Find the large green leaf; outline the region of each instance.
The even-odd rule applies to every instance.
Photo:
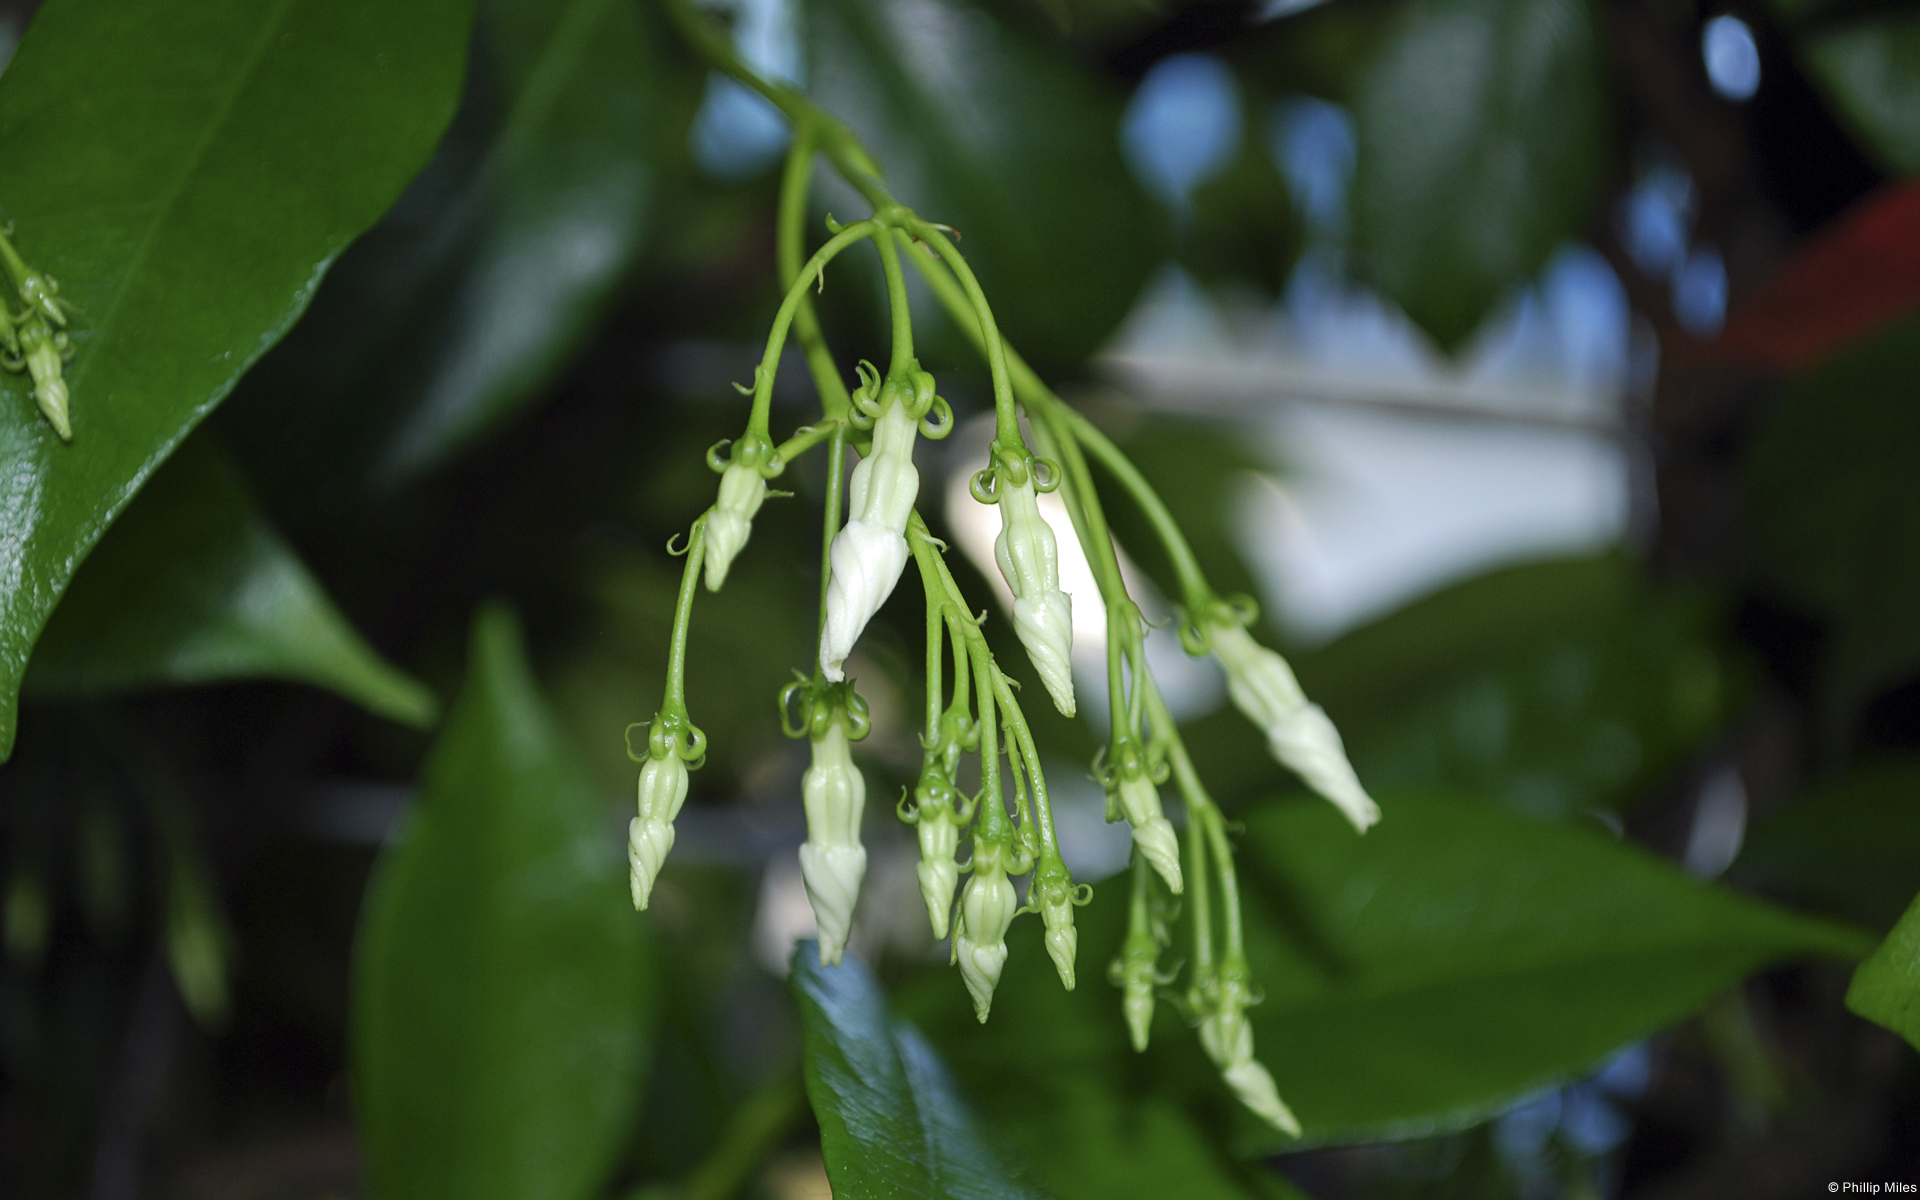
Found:
[[[1878,930],[1891,928],[1920,887],[1920,760],[1906,756],[1866,764],[1812,786],[1807,793],[1767,815],[1748,831],[1732,876],[1830,915]]]
[[[423,685],[389,666],[361,639],[288,546],[259,513],[223,453],[202,435],[189,441],[160,469],[82,568],[36,646],[24,686],[27,695],[67,695],[260,677],[294,680],[332,689],[380,714],[417,726],[432,721],[438,703]]]
[[[1754,438],[1746,461],[1746,493],[1753,554],[1765,580],[1779,592],[1832,623],[1834,631],[1822,669],[1823,690],[1835,706],[1830,718],[1838,725],[1866,698],[1920,669],[1920,624],[1912,616],[1920,607],[1920,476],[1912,468],[1920,453],[1920,409],[1912,403],[1911,382],[1920,367],[1920,319],[1910,319],[1794,382]]]
[[[1362,77],[1354,101],[1358,154],[1352,197],[1356,248],[1369,258],[1382,288],[1447,349],[1456,348],[1472,333],[1503,292],[1533,277],[1560,243],[1581,233],[1601,181],[1605,135],[1604,64],[1588,0],[1416,0]]]
[[[1013,1176],[985,1140],[967,1105],[934,1051],[911,1025],[893,1018],[876,983],[854,959],[823,968],[814,941],[800,943],[793,958],[792,983],[800,998],[805,1036],[805,1077],[808,1094],[821,1128],[823,1152],[834,1195],[842,1200],[876,1200],[893,1197],[963,1200],[1036,1197],[1040,1194]]]
[[[602,804],[565,747],[524,661],[518,632],[509,614],[492,608],[476,623],[467,682],[426,768],[418,806],[370,885],[360,931],[352,1033],[356,1104],[373,1193],[394,1200],[428,1196],[576,1200],[598,1194],[635,1111],[652,990],[650,959]]]
[[[1846,997],[1847,1008],[1896,1032],[1920,1050],[1920,896],[1914,902],[1888,936],[1856,972]]]
[[[1920,172],[1920,14],[1890,11],[1885,15],[1864,18],[1811,32],[1801,43],[1807,65],[1872,158],[1894,175],[1910,175]]]
[[[886,170],[901,199],[930,220],[955,225],[965,236],[959,247],[975,268],[1002,328],[1036,366],[1076,364],[1095,349],[1125,315],[1167,246],[1167,218],[1142,193],[1124,163],[1117,138],[1121,103],[1064,49],[1009,25],[970,0],[927,0],[909,5],[876,0],[819,0],[808,8],[811,92],[821,105],[849,123]]]
[[[468,6],[465,0],[427,0],[400,6],[368,0],[209,0],[183,5],[154,0],[53,0],[41,7],[0,83],[0,202],[27,259],[59,279],[73,304],[72,444],[63,444],[38,414],[20,377],[0,376],[0,467],[8,534],[0,548],[0,757],[12,750],[18,685],[33,643],[76,568],[149,475],[298,316],[335,255],[382,213],[431,151],[453,110],[466,54]]]
[[[334,477],[391,483],[433,465],[533,402],[601,316],[640,250],[655,190],[658,161],[673,135],[664,115],[649,6],[622,0],[480,0],[476,7],[474,64],[459,117],[434,161],[388,216],[340,260],[304,321],[247,382],[231,416],[247,449],[284,459],[290,424],[303,441],[285,486],[297,490]]]
[[[1864,956],[1872,939],[1852,929],[1788,913],[1688,877],[1674,867],[1595,829],[1530,820],[1481,801],[1434,794],[1386,793],[1381,824],[1358,837],[1324,801],[1266,803],[1248,817],[1240,858],[1250,962],[1266,1001],[1253,1011],[1258,1051],[1306,1129],[1306,1144],[1413,1136],[1474,1123],[1540,1088],[1580,1076],[1621,1046],[1679,1021],[1758,967],[1798,954]],[[961,984],[944,970],[914,986],[910,1008],[977,1096],[995,1111],[1022,1111],[1044,1079],[1084,1078],[1138,1104],[1155,1095],[1177,1099],[1245,1153],[1288,1149],[1234,1107],[1196,1050],[1192,1033],[1163,1005],[1146,1058],[1129,1062],[1117,992],[1099,983],[1098,967],[1118,950],[1125,922],[1125,881],[1103,884],[1080,917],[1081,988],[1062,993],[1032,921],[1019,922],[991,1022],[973,1023]]]

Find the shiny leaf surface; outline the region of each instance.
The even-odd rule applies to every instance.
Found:
[[[1446,349],[1458,348],[1506,290],[1532,277],[1561,242],[1579,233],[1597,195],[1605,137],[1603,65],[1588,0],[1423,0],[1407,7],[1401,23],[1363,75],[1354,100],[1358,156],[1352,196],[1356,248],[1370,259],[1382,289]]]
[[[398,8],[365,0],[215,0],[184,6],[147,0],[53,0],[41,7],[0,84],[0,197],[26,259],[58,279],[76,310],[69,331],[76,354],[69,367],[74,441],[64,445],[38,414],[19,376],[0,376],[0,467],[9,534],[0,550],[0,755],[12,746],[17,688],[33,642],[82,559],[147,478],[301,312],[334,256],[382,213],[425,159],[451,116],[465,59],[468,9],[463,0],[428,0]]]
[[[990,1147],[939,1058],[915,1028],[890,1016],[884,994],[857,961],[850,958],[831,968],[819,965],[816,942],[804,941],[796,948],[791,981],[800,998],[805,1036],[806,1088],[821,1128],[823,1153],[835,1196],[845,1200],[878,1200],[883,1197],[936,1197],[958,1200],[1037,1198],[1040,1193],[1015,1179]]]
[[[1518,817],[1479,800],[1428,793],[1382,793],[1383,821],[1360,837],[1327,804],[1304,800],[1269,803],[1248,815],[1240,858],[1250,964],[1266,1002],[1252,1011],[1259,1053],[1314,1144],[1415,1136],[1479,1121],[1541,1087],[1579,1077],[1621,1046],[1678,1022],[1759,966],[1800,954],[1862,957],[1872,940],[1849,928],[1795,915],[1687,877],[1676,868],[1597,830]],[[1117,952],[1125,925],[1123,882],[1104,884],[1079,918],[1084,984],[1071,995],[1058,989],[1032,920],[1017,923],[993,1018],[985,1027],[971,1021],[959,981],[936,971],[915,986],[908,1007],[987,1105],[1015,1104],[1050,1071],[1138,1094],[1143,1072],[1245,1153],[1290,1149],[1236,1108],[1199,1054],[1190,1029],[1162,1004],[1144,1062],[1128,1054],[1117,994],[1086,970]],[[1168,962],[1182,954],[1180,934]]]
[[[291,550],[262,516],[223,453],[203,435],[185,444],[157,473],[83,566],[36,647],[24,687],[27,694],[74,695],[250,678],[279,678],[329,688],[384,716],[416,726],[431,722],[438,704],[424,685],[389,666],[363,641]]]
[[[1898,1033],[1920,1050],[1920,896],[1914,902],[1888,936],[1856,972],[1846,998],[1847,1008]]]
[[[418,803],[399,839],[377,866],[360,927],[353,1025],[354,1096],[373,1192],[380,1195],[573,1200],[598,1194],[634,1114],[652,991],[651,956],[627,893],[624,870],[598,794],[585,783],[526,667],[515,622],[503,609],[488,609],[476,623],[467,682],[426,767]]]

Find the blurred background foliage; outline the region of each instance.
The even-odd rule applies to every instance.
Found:
[[[756,67],[798,83],[861,135],[906,203],[956,229],[1014,345],[1139,462],[1221,588],[1252,595],[1387,814],[1363,840],[1303,795],[1166,629],[1148,644],[1208,785],[1238,823],[1260,1046],[1308,1136],[1283,1144],[1235,1107],[1167,1005],[1147,1055],[1131,1055],[1103,965],[1121,940],[1123,855],[1087,773],[1100,727],[1035,711],[1072,867],[1098,886],[1081,919],[1080,987],[1062,993],[1026,920],[987,1025],[919,921],[911,838],[884,801],[914,777],[920,618],[910,602],[881,614],[852,669],[872,706],[868,880],[848,970],[819,969],[796,865],[802,752],[778,734],[773,696],[811,654],[823,464],[791,469],[721,595],[701,595],[690,637],[689,707],[712,740],[649,914],[634,916],[619,885],[618,844],[634,785],[621,731],[654,709],[680,568],[665,546],[711,499],[704,448],[730,434],[778,292],[772,225],[786,132],[769,108],[705,68],[646,0],[11,1],[0,5],[0,215],[74,302],[74,445],[54,443],[17,376],[0,375],[0,712],[13,750],[0,778],[0,1194],[37,1198],[774,1197],[908,1195],[1086,1197],[1803,1197],[1834,1178],[1920,1181],[1920,479],[1920,186],[1920,20],[1900,6],[1842,0],[747,0],[710,8]],[[993,592],[965,479],[981,449],[986,372],[927,303],[921,348],[964,428],[923,452],[922,506],[982,608]],[[820,315],[844,368],[886,348],[879,272],[856,255],[831,272]],[[1164,620],[1174,580],[1138,512],[1109,500],[1142,607]],[[812,386],[792,363],[773,397],[782,427],[808,419]],[[812,225],[862,210],[850,188],[819,179]]]

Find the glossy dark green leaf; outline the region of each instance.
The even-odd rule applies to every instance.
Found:
[[[1037,1197],[1042,1194],[1015,1178],[990,1146],[940,1060],[916,1028],[890,1015],[884,994],[857,961],[849,958],[833,968],[820,966],[815,942],[803,941],[795,950],[791,980],[801,1002],[805,1039],[804,1064],[807,1091],[821,1128],[823,1154],[835,1196],[841,1200],[879,1200],[896,1196],[975,1200]]]
[[[1817,910],[1879,931],[1892,927],[1920,887],[1920,761],[1905,757],[1867,764],[1823,781],[1760,820],[1748,831],[1738,860],[1731,869],[1733,877]]]
[[[1920,1050],[1920,896],[1916,900],[1873,954],[1857,969],[1845,1000],[1849,1009],[1898,1033]]]
[[[1920,173],[1920,14],[1890,11],[1884,15],[1850,21],[1809,32],[1800,46],[1803,58],[1845,122],[1853,130],[1870,156],[1891,174],[1904,176]]]
[[[1745,465],[1748,524],[1756,564],[1767,584],[1834,626],[1822,670],[1822,683],[1838,722],[1874,693],[1920,669],[1920,625],[1912,616],[1920,607],[1920,475],[1912,467],[1920,458],[1920,410],[1912,402],[1911,381],[1920,370],[1920,319],[1909,319],[1793,383],[1755,436]]]
[[[1480,800],[1419,793],[1385,793],[1382,823],[1360,837],[1323,801],[1270,802],[1248,816],[1240,857],[1249,957],[1265,1002],[1253,1011],[1258,1052],[1306,1129],[1307,1144],[1413,1136],[1471,1124],[1542,1087],[1581,1076],[1621,1046],[1674,1024],[1759,966],[1802,954],[1862,957],[1873,943],[1859,931],[1786,912],[1688,877],[1671,865],[1594,829],[1522,818]],[[1192,1033],[1164,1005],[1146,1058],[1128,1065],[1118,995],[1095,972],[1117,951],[1124,924],[1124,880],[1104,884],[1080,917],[1081,988],[1061,992],[1030,919],[1016,924],[1009,964],[988,1025],[972,1024],[959,980],[937,976],[915,987],[911,1009],[983,1104],[996,1107],[1047,1078],[1084,1078],[1125,1093],[1174,1097],[1243,1151],[1260,1153],[1291,1147],[1235,1108],[1194,1048]]]
[[[417,726],[432,721],[438,704],[425,686],[388,665],[361,639],[288,546],[263,518],[222,452],[203,435],[185,444],[157,473],[84,564],[34,650],[24,689],[28,695],[73,695],[249,678],[287,679],[329,688],[380,714]]]
[[[419,801],[396,844],[383,856],[370,885],[359,936],[353,1020],[354,1096],[373,1194],[389,1197],[451,1196],[579,1200],[598,1195],[614,1157],[631,1132],[652,993],[651,957],[628,895],[616,838],[597,793],[585,783],[526,667],[515,623],[503,609],[489,609],[476,623],[467,681],[425,770]]]
[[[1362,77],[1354,101],[1358,156],[1352,195],[1356,247],[1370,260],[1382,289],[1447,350],[1461,346],[1505,291],[1533,277],[1560,243],[1580,233],[1598,193],[1606,138],[1604,62],[1588,0],[1416,0]]]
[[[615,0],[479,0],[475,16],[475,58],[461,112],[435,160],[384,221],[342,258],[303,323],[247,382],[235,416],[242,446],[263,457],[285,443],[289,419],[311,447],[294,465],[302,488],[314,477],[371,478],[390,484],[435,464],[530,404],[589,333],[632,266],[648,224],[660,156],[668,140],[649,6]]]
[[[816,100],[855,129],[886,171],[900,198],[930,220],[950,224],[966,235],[958,245],[978,274],[1001,327],[1036,366],[1076,364],[1093,351],[1125,315],[1167,246],[1166,216],[1143,195],[1123,161],[1118,140],[1120,101],[1064,49],[1005,23],[972,0],[926,0],[908,5],[879,0],[820,0],[808,7],[809,85]]]
[[[425,159],[451,116],[465,59],[468,17],[466,0],[429,0],[398,7],[366,0],[209,0],[184,6],[150,0],[53,0],[41,7],[0,83],[0,203],[26,259],[57,278],[76,309],[70,333],[76,354],[68,369],[74,441],[63,445],[37,412],[19,376],[0,376],[0,479],[5,479],[9,534],[0,550],[0,755],[11,750],[18,683],[35,639],[78,565],[148,476],[298,316],[335,255],[382,213]]]

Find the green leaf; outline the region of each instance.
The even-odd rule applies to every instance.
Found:
[[[1891,928],[1920,887],[1920,760],[1908,756],[1864,765],[1815,785],[1804,795],[1770,813],[1748,831],[1732,876],[1825,913],[1878,930]]]
[[[342,259],[315,300],[313,311],[247,382],[233,416],[247,445],[284,459],[290,421],[304,442],[289,489],[306,487],[314,477],[362,476],[390,485],[437,464],[533,402],[590,333],[636,261],[651,214],[660,159],[675,131],[666,118],[649,7],[622,0],[480,0],[476,9],[476,55],[462,109],[437,157],[391,213]]]
[[[1850,1010],[1901,1035],[1914,1047],[1920,1050],[1920,896],[1916,898],[1889,935],[1855,973],[1845,1001]]]
[[[1532,278],[1560,243],[1580,233],[1598,194],[1606,140],[1604,65],[1588,0],[1421,0],[1408,6],[1401,23],[1363,75],[1354,98],[1358,158],[1352,196],[1356,248],[1371,260],[1382,289],[1448,351],[1461,346],[1504,292]]]
[[[82,568],[35,648],[23,689],[28,696],[76,695],[249,678],[279,678],[328,688],[396,721],[423,727],[435,717],[438,703],[425,686],[382,661],[331,603],[319,584],[261,515],[225,456],[204,435],[190,440],[156,474]]]
[[[1893,175],[1906,176],[1920,172],[1920,16],[1909,12],[1857,20],[1811,32],[1802,42],[1802,54],[1811,71],[1870,156]]]
[[[1305,1143],[1283,1142],[1239,1111],[1199,1054],[1192,1032],[1163,1004],[1144,1060],[1128,1056],[1117,991],[1098,982],[1097,968],[1117,952],[1125,925],[1126,880],[1104,883],[1079,917],[1082,986],[1074,993],[1061,992],[1040,942],[1038,921],[1018,921],[991,1022],[972,1022],[959,980],[939,968],[914,987],[908,1005],[976,1096],[993,1109],[1019,1104],[1044,1079],[1084,1079],[1122,1094],[1167,1096],[1245,1154],[1422,1135],[1475,1123],[1539,1089],[1582,1076],[1620,1047],[1679,1022],[1760,966],[1803,954],[1863,957],[1872,939],[1856,930],[1780,910],[1689,877],[1665,862],[1591,828],[1526,819],[1479,800],[1437,794],[1386,792],[1381,823],[1361,837],[1325,802],[1304,799],[1263,805],[1248,816],[1239,857],[1251,968],[1266,1001],[1252,1012],[1258,1052],[1306,1129]],[[1183,927],[1166,962],[1185,954]]]
[[[958,1200],[1037,1197],[1040,1193],[1015,1180],[988,1144],[937,1055],[914,1027],[889,1015],[883,993],[855,959],[833,967],[820,966],[816,943],[809,940],[795,948],[791,981],[802,1003],[806,1088],[821,1129],[823,1154],[834,1195],[842,1200],[877,1200],[882,1197],[942,1197]]]
[[[1911,401],[1911,381],[1920,369],[1920,318],[1911,318],[1801,378],[1789,388],[1754,438],[1747,456],[1745,487],[1755,563],[1766,584],[1833,624],[1834,633],[1822,664],[1821,686],[1834,707],[1828,717],[1838,728],[1864,700],[1920,669],[1920,623],[1912,618],[1920,603],[1920,478],[1911,467],[1920,455],[1920,412]]]
[[[574,1200],[598,1194],[635,1114],[652,992],[651,958],[599,796],[583,779],[525,665],[517,628],[507,612],[493,607],[476,622],[468,679],[425,770],[420,799],[399,841],[384,854],[369,889],[359,937],[353,1020],[354,1095],[375,1195]]]
[[[68,369],[75,440],[63,445],[37,412],[20,377],[0,376],[0,480],[5,480],[8,535],[0,552],[0,758],[12,751],[19,681],[36,637],[79,564],[149,475],[299,315],[334,256],[380,215],[427,156],[451,115],[466,54],[468,5],[462,0],[428,0],[399,7],[370,0],[210,0],[185,6],[145,0],[53,0],[41,7],[0,83],[0,200],[26,260],[58,279],[76,310],[69,330],[76,353]]]
[[[1076,365],[1097,348],[1127,312],[1168,245],[1167,218],[1141,191],[1123,161],[1119,145],[1120,101],[1062,47],[1009,25],[969,0],[929,0],[910,9],[881,0],[820,0],[808,7],[811,92],[817,102],[852,126],[886,171],[900,198],[930,220],[953,225],[965,235],[958,247],[975,269],[1002,329],[1036,366]]]

